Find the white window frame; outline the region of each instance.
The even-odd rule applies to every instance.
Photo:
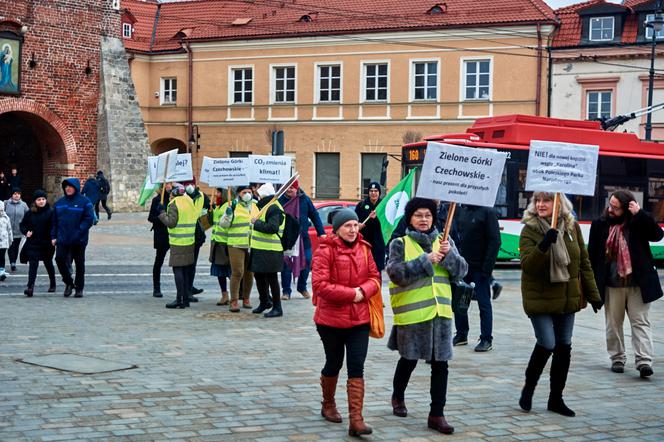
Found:
[[[461,65],[460,72],[461,77],[460,102],[483,102],[492,100],[493,90],[493,57],[484,57],[480,58],[474,57],[462,57],[460,60]],[[489,64],[489,73],[488,97],[482,98],[466,98],[467,76],[467,63],[474,62],[483,62],[488,60]],[[476,84],[476,89],[479,89],[479,84]],[[475,75],[479,75],[479,72]]]
[[[613,90],[586,90],[586,112],[585,119],[589,120],[603,117],[602,116],[602,97],[607,93],[609,98],[608,102],[609,106],[608,117],[612,116],[611,115],[613,104]],[[590,98],[591,94],[597,94],[598,98],[597,105],[598,105],[596,118],[591,118],[590,113]]]
[[[335,62],[318,62],[314,63],[315,74],[314,91],[314,104],[343,104],[343,63],[337,61]],[[325,67],[339,67],[339,100],[326,100],[324,101],[320,99],[321,85],[321,68]],[[333,90],[331,86],[327,90],[331,92]]]
[[[160,77],[160,105],[177,105],[177,77]],[[170,87],[167,91],[165,82],[175,80],[175,88]],[[175,92],[175,100],[172,99],[173,92]],[[166,99],[168,94],[168,100]],[[172,83],[169,85],[172,86]]]
[[[644,25],[645,31],[645,36],[646,40],[650,40],[652,39],[652,35],[653,29],[650,27]],[[661,30],[657,32],[656,37],[657,41],[664,38],[664,28],[661,29]],[[654,13],[650,14],[646,14],[646,22],[650,21],[654,19],[655,15]]]
[[[604,16],[600,17],[590,17],[589,22],[589,26],[588,37],[589,41],[612,41],[615,36],[615,17],[611,16]],[[609,19],[610,19],[611,37],[609,38],[601,38],[601,36],[606,27],[603,26],[603,21]],[[599,26],[600,38],[593,38],[593,21],[599,21]]]
[[[123,22],[122,25],[122,32],[123,38],[127,39],[131,39],[132,37],[133,31],[133,27],[131,23]]]
[[[361,91],[360,103],[371,103],[386,104],[390,102],[390,94],[391,90],[390,86],[391,80],[391,65],[390,60],[369,60],[361,62],[360,76],[361,86]],[[383,64],[387,65],[387,74],[386,99],[378,99],[370,100],[366,99],[366,71],[368,65],[380,65]]]
[[[228,67],[228,89],[229,105],[235,105],[239,106],[244,105],[253,105],[255,98],[255,72],[254,65],[233,65]],[[251,93],[251,101],[244,101],[245,85],[246,80],[243,73],[242,86],[242,90],[241,90],[243,101],[235,101],[235,78],[234,73],[239,70],[250,70],[252,74],[251,83],[252,88]]]
[[[297,104],[298,98],[298,81],[297,64],[293,63],[286,63],[282,64],[270,64],[270,105],[293,105]],[[282,68],[294,68],[294,97],[293,101],[276,101],[276,80],[277,82],[276,74],[276,70]],[[285,89],[285,93],[289,90]],[[285,94],[284,98],[287,96]]]
[[[427,59],[413,59],[409,60],[409,102],[438,102],[440,97],[440,89],[441,81],[440,83],[441,59],[439,58],[429,58]],[[436,94],[435,98],[426,98],[427,88],[431,86],[427,84],[428,74],[424,73],[425,81],[424,89],[425,93],[425,98],[419,99],[415,98],[415,91],[416,87],[415,76],[416,76],[415,69],[415,65],[423,63],[436,63],[436,83],[435,81]]]

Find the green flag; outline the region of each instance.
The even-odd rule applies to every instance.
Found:
[[[415,175],[416,167],[394,187],[378,205],[375,210],[376,215],[380,222],[383,237],[386,244],[389,240],[395,228],[404,214],[405,206],[411,198],[413,190],[413,182]]]
[[[138,203],[143,207],[145,204],[159,186],[158,184],[154,184],[150,181],[150,177],[148,173],[145,179],[143,184],[141,190]]]

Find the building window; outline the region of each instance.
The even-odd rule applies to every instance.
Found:
[[[339,198],[340,191],[339,187],[340,181],[340,157],[339,153],[316,153],[316,163],[315,167],[316,179],[316,183],[315,194],[316,198]]]
[[[370,183],[374,181],[380,182],[383,164],[386,159],[386,154],[380,153],[363,153],[361,156],[361,197],[364,198],[368,197],[367,190]]]
[[[230,151],[229,153],[229,157],[232,158],[246,158],[253,153],[250,151]]]
[[[652,35],[653,31],[651,27],[646,26],[645,29],[645,36],[647,40],[652,39]],[[656,38],[659,39],[664,38],[664,28],[661,29],[661,30],[656,33]],[[647,13],[645,22],[649,22],[654,20],[655,16],[654,14],[648,14]]]
[[[332,65],[330,66],[318,66],[319,82],[319,102],[340,102],[341,94],[341,65]]]
[[[464,61],[464,68],[465,87],[464,98],[467,100],[490,100],[490,91],[491,77],[490,68],[491,60],[475,60],[473,61]]]
[[[248,104],[252,103],[253,97],[253,77],[252,68],[243,68],[239,69],[232,69],[231,73],[233,81],[233,104]]]
[[[295,103],[295,66],[290,66],[288,67],[274,67],[274,103]]]
[[[177,96],[177,78],[161,78],[161,104],[176,104]]]
[[[611,116],[612,102],[612,91],[587,91],[587,120],[595,120],[603,118],[608,118]]]
[[[388,83],[388,63],[382,63],[380,64],[365,64],[364,69],[365,101],[387,101]]]
[[[610,41],[614,39],[614,17],[599,17],[595,18],[590,18],[590,22],[589,41]]]
[[[435,61],[431,61],[427,62],[413,62],[413,98],[416,100],[437,100],[438,69],[438,63]]]
[[[123,34],[123,38],[130,39],[132,36],[132,25],[129,23],[123,23],[122,26],[123,26],[122,30]]]

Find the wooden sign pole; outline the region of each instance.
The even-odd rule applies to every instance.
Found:
[[[452,224],[452,221],[455,213],[456,207],[457,202],[451,202],[449,207],[446,221],[443,234],[442,235],[441,241],[447,241],[448,239]]]
[[[164,175],[162,186],[161,199],[161,205],[165,204],[164,203],[165,189],[168,167],[170,156],[170,154],[168,154],[166,160]]]
[[[557,226],[559,213],[560,199],[560,193],[556,192],[554,198],[552,217],[551,227],[556,230]]]

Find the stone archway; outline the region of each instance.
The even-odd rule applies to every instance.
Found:
[[[178,153],[187,153],[187,148],[186,144],[182,141],[178,139],[174,138],[161,138],[151,143],[150,148],[153,155],[157,155],[174,149],[178,149]]]
[[[23,99],[2,99],[0,103],[0,163],[0,167],[6,170],[14,165],[23,177],[24,197],[28,200],[35,189],[41,187],[47,191],[52,200],[61,194],[60,184],[63,178],[73,174],[77,156],[77,148],[73,135],[59,117],[45,106],[31,100]]]

